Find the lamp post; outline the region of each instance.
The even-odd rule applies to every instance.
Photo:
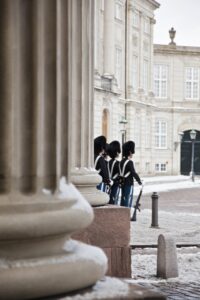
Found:
[[[121,117],[123,118],[119,121],[119,124],[122,124],[123,128],[124,129],[119,130],[121,131],[122,144],[124,144],[126,140],[126,125],[128,122],[125,117]]]
[[[195,177],[194,170],[194,147],[196,136],[196,132],[195,130],[191,130],[190,132],[190,136],[192,143],[192,151],[191,166],[191,171],[190,173],[192,181],[194,182],[194,175]]]

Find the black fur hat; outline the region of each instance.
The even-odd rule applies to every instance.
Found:
[[[94,141],[94,154],[97,155],[101,152],[102,152],[103,148],[104,150],[106,146],[106,137],[104,136],[99,136],[95,138]]]
[[[123,157],[128,157],[130,154],[134,154],[135,152],[135,143],[133,141],[129,141],[123,144]]]
[[[115,141],[117,140],[113,141],[109,144],[107,152],[110,157],[112,158],[116,158],[119,152],[120,154],[121,152],[121,147],[119,141]]]

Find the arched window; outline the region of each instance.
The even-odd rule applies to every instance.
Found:
[[[103,110],[102,119],[102,134],[107,138],[108,138],[109,122],[109,111],[106,109]]]

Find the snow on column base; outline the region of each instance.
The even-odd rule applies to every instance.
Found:
[[[5,259],[0,261],[0,299],[13,299],[18,300],[39,298],[47,296],[51,296],[61,294],[80,289],[93,285],[95,282],[103,277],[106,271],[107,259],[102,250],[93,246],[86,245],[73,240],[68,240],[64,246],[64,254],[23,260],[7,260]]]

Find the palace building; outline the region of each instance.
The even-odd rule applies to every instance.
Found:
[[[136,151],[134,158],[136,169],[143,175],[156,175],[189,174],[191,167],[191,158],[192,144],[188,133],[193,129],[197,131],[196,142],[199,138],[200,123],[199,110],[200,97],[199,92],[200,77],[199,73],[200,67],[200,47],[191,47],[177,46],[173,40],[167,45],[153,45],[153,38],[154,25],[156,21],[154,15],[155,10],[161,5],[155,0],[144,0],[128,1],[120,0],[101,1],[95,0],[95,37],[94,112],[94,130],[95,136],[102,134],[106,136],[109,142],[117,138],[122,143],[126,140],[134,140],[136,144]],[[198,143],[194,142],[194,157],[196,173],[200,172],[200,158],[198,154]],[[185,132],[181,143],[179,132]],[[170,35],[176,34],[171,30]]]

